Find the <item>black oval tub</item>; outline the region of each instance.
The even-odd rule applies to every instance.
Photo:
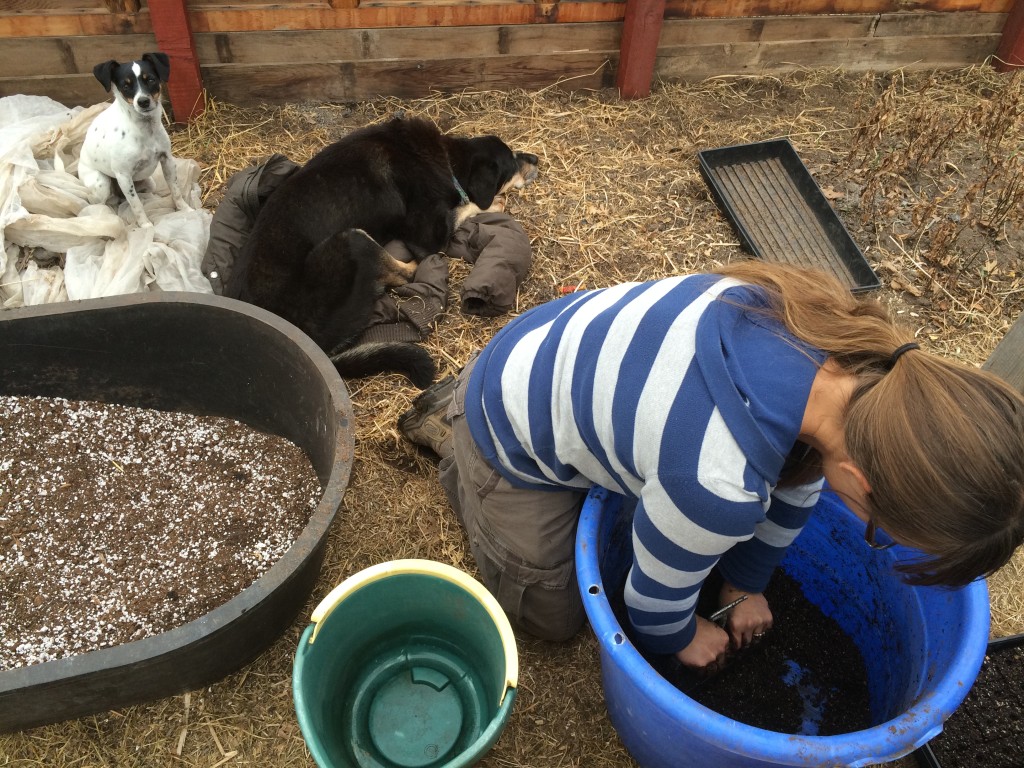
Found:
[[[59,397],[228,417],[293,441],[307,453],[325,489],[317,509],[294,544],[267,573],[226,603],[191,622],[152,637],[67,658],[0,672],[0,732],[9,732],[166,697],[213,683],[255,659],[290,626],[312,591],[321,568],[329,529],[339,508],[351,472],[353,451],[352,408],[345,386],[325,354],[295,326],[252,305],[221,297],[181,292],[155,292],[0,311],[0,394]]]

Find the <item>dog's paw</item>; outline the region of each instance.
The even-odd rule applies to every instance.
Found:
[[[505,211],[505,197],[502,195],[497,195],[494,199],[490,207],[485,211],[491,213],[500,213]]]

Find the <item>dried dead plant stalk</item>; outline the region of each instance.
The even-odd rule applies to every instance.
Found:
[[[889,76],[889,82],[856,128],[847,163],[862,170],[860,202],[862,222],[896,221],[900,241],[913,242],[926,261],[955,271],[972,269],[979,247],[959,248],[963,234],[980,229],[998,238],[1004,226],[1024,222],[1024,162],[1020,149],[1024,136],[1024,73],[1016,72],[1006,77],[975,83],[981,90],[968,100],[955,83],[933,75],[917,88],[909,88],[901,73]],[[965,184],[962,171],[952,160],[954,148],[961,157],[967,145],[966,158],[977,165],[970,175],[975,181]]]

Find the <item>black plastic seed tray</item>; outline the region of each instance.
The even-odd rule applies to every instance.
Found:
[[[716,200],[733,224],[744,247],[758,258],[821,269],[834,275],[854,292],[873,290],[880,286],[879,280],[788,140],[782,139],[702,151],[698,154],[701,171]]]
[[[1024,710],[1024,698],[1019,683],[1016,687],[1008,685],[998,672],[994,673],[983,668],[974,686],[997,685],[1001,691],[997,706],[993,708],[991,702],[987,700],[988,711],[982,711],[983,705],[972,699],[970,695],[947,723],[945,730],[932,741],[924,744],[914,752],[919,768],[964,768],[958,764],[940,760],[943,751],[935,746],[943,737],[957,739],[972,743],[982,751],[973,756],[980,761],[979,765],[1018,768],[1022,765],[1021,752],[1024,728],[1020,723]],[[989,658],[1024,647],[1024,633],[992,640],[986,648]],[[978,742],[992,739],[985,747],[978,747]]]

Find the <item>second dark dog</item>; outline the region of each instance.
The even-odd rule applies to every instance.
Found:
[[[416,265],[396,261],[379,244],[401,239],[418,257],[443,250],[458,223],[481,210],[501,209],[500,195],[512,187],[521,187],[537,176],[537,156],[514,152],[496,136],[458,137],[443,135],[432,123],[419,119],[398,118],[355,131],[321,151],[279,186],[263,206],[225,286],[223,294],[264,307],[297,325],[328,352],[342,376],[358,377],[384,371],[400,372],[422,389],[434,379],[435,365],[424,348],[408,343],[354,345],[368,322],[373,304],[383,286],[402,285],[413,277]]]

